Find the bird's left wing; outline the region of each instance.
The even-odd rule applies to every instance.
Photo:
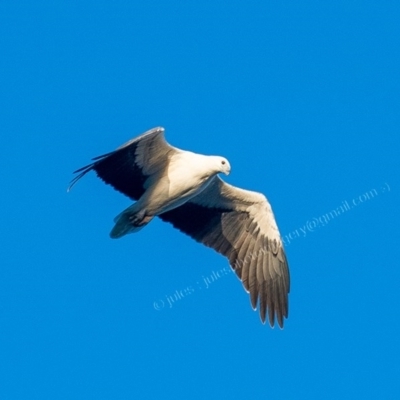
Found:
[[[261,320],[265,322],[267,314],[272,327],[276,318],[280,327],[283,327],[283,319],[288,316],[288,295],[290,288],[290,282],[288,265],[283,246],[271,207],[266,198],[262,194],[237,188],[226,183],[216,176],[207,188],[197,196],[181,206],[158,216],[163,220],[171,223],[177,228],[203,244],[214,249],[228,258],[231,266],[242,282],[244,287],[250,294],[251,303],[254,310],[259,303]]]
[[[150,130],[139,136],[129,141],[112,152],[93,158],[94,162],[86,166],[75,171],[78,175],[71,181],[68,191],[74,186],[77,181],[93,169],[102,180],[133,200],[138,200],[144,192],[147,178],[161,171],[167,167],[168,162],[170,155],[178,150],[171,146],[165,141],[163,128],[159,127]]]

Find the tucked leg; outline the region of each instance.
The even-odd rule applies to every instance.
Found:
[[[132,207],[130,207],[124,211],[120,214],[114,219],[115,223],[114,227],[110,233],[111,238],[119,238],[127,234],[137,232],[149,223],[153,218],[153,216],[146,215],[146,209],[143,209],[136,212],[132,210]]]

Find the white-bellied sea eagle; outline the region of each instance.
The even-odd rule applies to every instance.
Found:
[[[288,318],[288,296],[290,285],[288,265],[283,246],[271,207],[265,196],[259,193],[238,188],[224,182],[218,175],[219,173],[230,174],[230,165],[227,159],[217,156],[207,156],[181,150],[168,144],[164,137],[164,129],[158,126],[129,141],[114,151],[93,159],[94,162],[74,172],[79,174],[72,180],[68,190],[89,171],[94,170],[101,179],[136,202],[121,213],[114,219],[115,225],[110,234],[111,238],[119,238],[127,234],[136,232],[145,226],[156,216],[169,223],[192,238],[224,255],[250,295],[251,304],[254,310],[259,305],[261,319],[264,324],[267,316],[272,327],[276,318],[279,326],[283,327],[284,318]]]

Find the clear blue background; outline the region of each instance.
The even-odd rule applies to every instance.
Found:
[[[400,397],[399,225],[400,5],[399,1],[306,1],[6,1],[0,3],[1,242],[0,291],[0,399],[160,399],[189,398],[350,399],[394,399]],[[233,165],[229,183],[265,193],[272,204],[283,237],[294,237],[286,247],[291,270],[290,314],[283,330],[262,325],[239,281],[232,273],[215,280],[207,290],[203,279],[228,266],[225,259],[157,220],[139,233],[114,242],[108,236],[114,217],[131,202],[90,174],[67,195],[66,190],[73,171],[146,130],[159,125],[164,126],[169,143],[198,153],[225,155]],[[326,215],[345,201],[353,207],[325,224]],[[176,293],[190,287],[192,293],[178,299]],[[293,233],[307,225],[307,235]],[[170,308],[166,298],[177,298]]]

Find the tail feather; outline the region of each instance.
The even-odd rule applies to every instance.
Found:
[[[136,232],[143,228],[145,225],[138,226],[134,226],[131,221],[129,217],[131,215],[126,213],[122,213],[114,219],[115,225],[111,231],[110,233],[110,237],[114,239],[117,239],[125,235]]]
[[[128,208],[114,218],[115,225],[110,234],[110,238],[119,238],[127,234],[134,233],[138,231],[148,224],[154,217],[146,215],[146,211],[144,209],[138,212],[133,212]]]

